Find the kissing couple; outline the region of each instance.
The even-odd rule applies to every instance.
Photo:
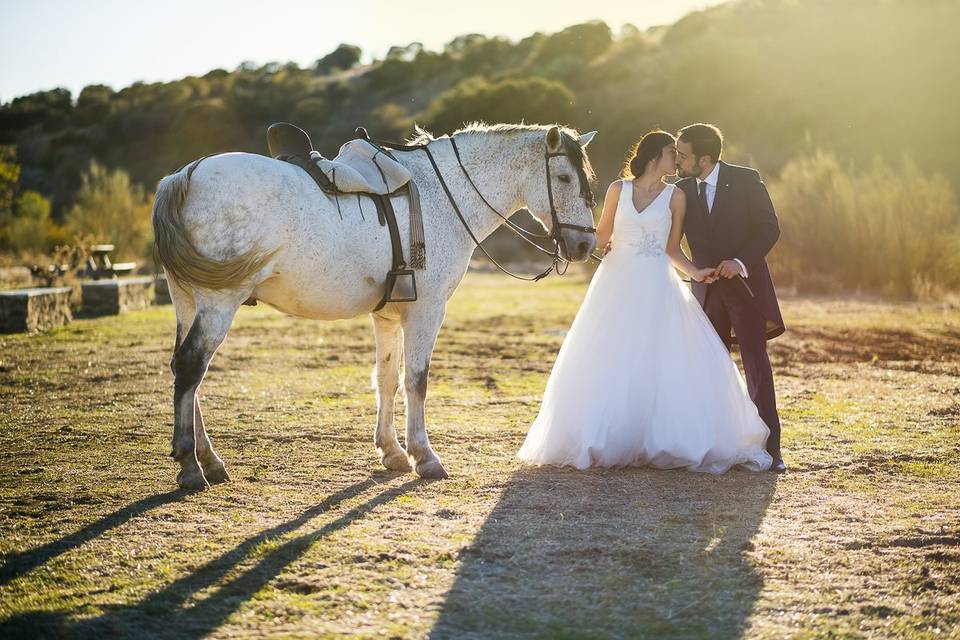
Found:
[[[770,196],[757,170],[721,161],[723,138],[717,126],[696,123],[680,130],[676,137],[659,129],[648,133],[634,146],[620,178],[608,187],[596,236],[606,255],[593,277],[578,312],[564,340],[547,383],[541,407],[517,456],[528,463],[578,467],[645,466],[722,473],[734,466],[756,471],[786,471],[780,448],[780,428],[773,377],[765,343],[785,331],[766,257],[780,236],[779,224]],[[729,354],[732,344],[738,344],[745,373],[745,381]],[[692,286],[687,288],[675,270],[688,274]],[[691,258],[680,249],[683,236],[687,237]],[[674,185],[666,178],[680,176]]]

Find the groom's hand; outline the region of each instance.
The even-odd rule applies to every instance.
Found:
[[[719,277],[730,279],[741,273],[742,270],[740,264],[734,260],[725,260],[716,267],[716,272]]]

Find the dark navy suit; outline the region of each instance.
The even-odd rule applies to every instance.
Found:
[[[771,454],[780,455],[780,424],[777,410],[772,370],[765,342],[783,333],[785,329],[771,276],[765,257],[779,238],[780,228],[773,204],[758,172],[751,168],[732,165],[720,161],[712,210],[708,211],[700,196],[696,179],[686,177],[677,184],[685,192],[687,203],[684,230],[692,255],[692,261],[700,268],[716,267],[722,261],[735,258],[744,262],[749,278],[721,278],[713,284],[693,283],[693,291],[727,348],[739,343],[749,393],[770,431],[767,448]]]

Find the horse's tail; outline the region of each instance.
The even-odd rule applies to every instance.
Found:
[[[155,243],[160,261],[169,276],[181,284],[216,290],[239,288],[266,265],[276,251],[264,252],[255,248],[226,261],[218,261],[201,255],[193,243],[181,217],[182,208],[187,196],[191,175],[202,158],[191,163],[172,175],[166,176],[159,182],[155,197],[152,216]]]

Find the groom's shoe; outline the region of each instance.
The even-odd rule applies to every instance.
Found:
[[[787,468],[781,456],[777,455],[778,456],[774,456],[772,464],[770,470],[776,473],[783,473],[787,471]]]

